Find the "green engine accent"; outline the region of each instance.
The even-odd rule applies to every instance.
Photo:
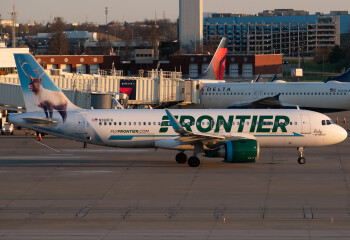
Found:
[[[225,161],[231,163],[244,163],[255,162],[258,160],[259,156],[259,146],[256,140],[250,139],[241,139],[243,140],[238,140],[225,142]]]

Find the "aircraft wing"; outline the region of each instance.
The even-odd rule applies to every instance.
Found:
[[[238,104],[232,105],[227,108],[232,109],[240,109],[244,108],[261,109],[297,109],[298,107],[297,105],[293,104],[282,103],[279,98],[280,96],[280,94],[275,95],[277,96],[263,98],[255,101],[245,102]]]
[[[170,112],[168,109],[165,109],[166,113],[175,132],[179,134],[178,140],[184,144],[194,144],[198,142],[200,142],[204,145],[211,147],[215,147],[226,141],[231,141],[241,139],[255,139],[254,135],[248,134],[243,134],[235,136],[229,135],[231,136],[229,136],[214,134],[195,133],[189,132],[183,128],[177,120]]]

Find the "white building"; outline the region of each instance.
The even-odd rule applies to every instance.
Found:
[[[16,68],[16,66],[13,53],[29,53],[29,48],[7,48],[1,47],[0,50],[0,70],[1,74],[12,73],[14,73]]]
[[[179,32],[180,48],[186,50],[193,51],[198,47],[202,46],[203,42],[203,0],[179,0]]]

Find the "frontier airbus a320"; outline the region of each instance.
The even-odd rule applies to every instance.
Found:
[[[200,161],[197,155],[202,154],[207,157],[216,157],[223,158],[228,162],[253,162],[258,160],[260,147],[288,147],[297,148],[299,156],[298,161],[301,165],[306,162],[302,152],[305,147],[324,146],[339,143],[347,137],[347,132],[342,128],[334,123],[325,115],[309,111],[295,109],[287,110],[204,110],[200,109],[174,110],[107,110],[81,109],[72,104],[68,99],[58,88],[30,54],[15,54],[15,58],[27,112],[18,114],[10,114],[9,121],[14,124],[44,133],[88,143],[114,147],[133,148],[156,148],[171,149],[180,151],[176,156],[176,161],[184,164],[187,160],[184,150],[193,150],[193,156],[187,159],[190,167],[199,167]]]

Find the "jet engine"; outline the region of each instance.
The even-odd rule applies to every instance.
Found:
[[[240,140],[228,141],[223,143],[218,149],[205,151],[205,156],[211,158],[220,157],[224,158],[226,162],[233,163],[245,163],[254,162],[258,161],[260,148],[258,142],[253,139],[242,139]]]

